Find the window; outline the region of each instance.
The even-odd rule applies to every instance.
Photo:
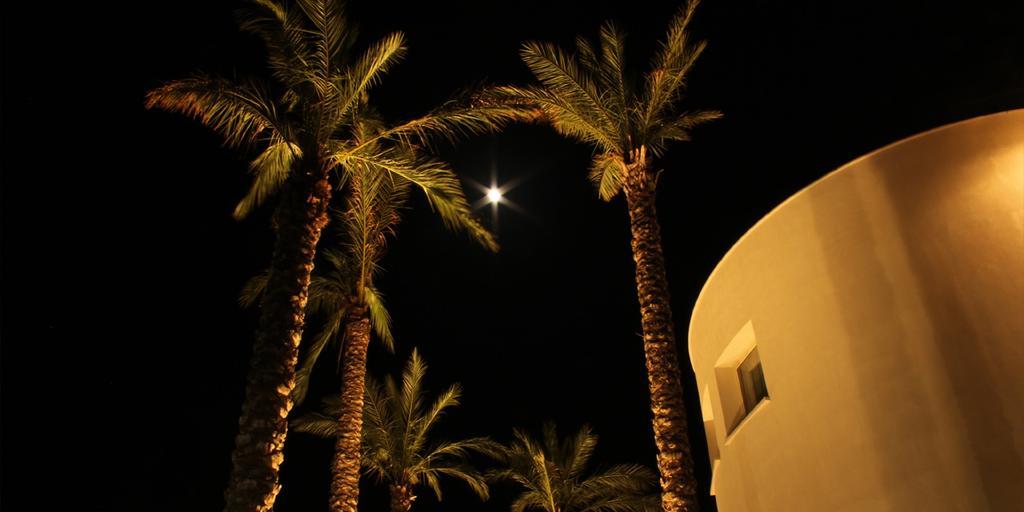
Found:
[[[756,345],[742,362],[737,369],[745,410],[747,414],[762,400],[769,397],[760,358]]]
[[[726,346],[715,364],[715,375],[725,430],[727,444],[728,437],[743,420],[763,401],[769,399],[769,393],[752,323],[748,322]]]

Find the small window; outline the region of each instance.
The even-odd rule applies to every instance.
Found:
[[[737,369],[740,383],[740,387],[746,412],[749,413],[760,401],[769,397],[762,366],[757,347],[755,346],[747,356],[740,364]]]
[[[752,323],[748,321],[723,349],[715,364],[715,373],[718,395],[726,438],[725,442],[739,424],[762,402],[770,398],[764,372]]]

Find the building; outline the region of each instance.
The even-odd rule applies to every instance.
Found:
[[[905,139],[851,162],[789,198],[747,232],[716,266],[696,302],[689,329],[689,350],[698,385],[713,469],[712,491],[722,512],[835,511],[1024,511],[1024,109],[959,122]]]

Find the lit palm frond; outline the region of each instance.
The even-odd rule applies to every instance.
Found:
[[[597,70],[598,77],[608,109],[616,119],[627,119],[630,114],[628,110],[630,93],[627,89],[627,84],[625,74],[625,57],[624,36],[613,23],[607,22],[600,27],[600,39],[601,57]],[[620,139],[629,135],[623,131],[629,123],[615,123],[620,132],[618,135]]]
[[[320,437],[334,437],[337,429],[337,419],[330,416],[330,414],[316,413],[308,413],[296,419],[291,422],[291,429],[297,432],[308,433]],[[340,408],[340,403],[336,406]]]
[[[606,109],[601,97],[600,86],[589,73],[579,67],[574,57],[554,45],[545,43],[528,42],[523,45],[520,54],[523,60],[541,83],[553,96],[562,100],[566,108],[611,139],[615,138],[615,124],[611,113]]]
[[[226,80],[199,75],[191,78],[175,81],[150,91],[146,94],[146,108],[160,108],[192,117],[223,136],[227,145],[236,147],[248,145],[263,141],[274,143],[290,139],[290,131],[278,112],[276,105],[262,87],[254,83],[234,84]]]
[[[625,170],[620,156],[614,153],[601,152],[593,156],[588,178],[597,187],[600,198],[606,201],[610,201],[621,190],[623,182],[625,178]]]
[[[558,132],[564,136],[594,145],[604,150],[612,151],[617,150],[618,142],[611,133],[567,100],[543,88],[534,86],[499,86],[484,90],[475,98],[478,103],[492,109],[497,109],[503,106],[507,109],[507,115],[517,120],[529,122],[536,121],[543,121],[550,124]]]
[[[378,142],[383,139],[391,139],[399,142],[406,147],[432,147],[435,141],[440,140],[452,143],[463,137],[495,132],[511,122],[524,120],[524,113],[496,104],[488,104],[481,102],[475,102],[473,97],[450,100],[438,108],[423,116],[381,131],[373,142]]]
[[[549,512],[652,512],[661,509],[657,491],[658,480],[653,471],[639,465],[617,465],[600,472],[587,474],[586,468],[596,447],[597,438],[588,427],[583,427],[576,435],[560,440],[553,424],[546,424],[540,440],[535,440],[522,430],[515,430],[513,442],[505,448],[501,456],[503,467],[488,473],[489,480],[514,482],[524,489],[513,502],[512,511],[542,510]]]
[[[254,208],[261,205],[281,187],[289,175],[294,162],[301,157],[301,149],[293,143],[283,140],[271,144],[249,165],[254,178],[249,191],[238,204],[233,213],[234,218],[239,219],[245,218]]]
[[[239,294],[239,304],[244,308],[248,308],[256,305],[262,300],[269,276],[269,269],[252,277],[244,284],[242,289]]]
[[[449,229],[464,231],[479,243],[492,250],[497,250],[498,245],[492,234],[473,216],[471,207],[464,194],[461,183],[455,173],[444,162],[405,151],[390,150],[372,154],[347,154],[347,160],[377,167],[413,184],[423,192],[429,203]]]
[[[268,52],[268,63],[274,77],[293,91],[303,90],[310,81],[312,70],[312,55],[308,40],[311,32],[305,27],[303,13],[287,4],[281,4],[274,0],[253,0],[238,10],[237,16],[240,29],[255,35],[260,38]]]
[[[353,65],[345,68],[341,73],[334,78],[334,82],[338,99],[331,110],[333,114],[333,119],[340,120],[358,106],[361,97],[373,86],[379,83],[383,75],[404,56],[406,49],[404,42],[404,34],[397,32],[388,35],[369,47]]]
[[[382,383],[368,376],[363,414],[363,465],[366,472],[384,482],[427,486],[441,500],[440,476],[462,481],[484,500],[489,497],[489,489],[483,475],[468,464],[467,460],[475,454],[483,454],[497,457],[502,453],[500,445],[481,437],[430,444],[431,431],[445,411],[458,405],[461,392],[457,385],[451,386],[426,406],[427,398],[421,384],[428,368],[415,350],[403,371],[400,383],[387,376]],[[340,399],[333,397],[324,402],[324,412],[302,416],[292,422],[294,430],[326,437],[335,435],[336,418],[341,409]]]
[[[333,340],[337,339],[339,334],[343,329],[343,323],[346,317],[347,308],[342,307],[329,315],[325,320],[319,331],[315,333],[305,348],[305,353],[296,372],[295,383],[292,394],[292,399],[295,404],[300,404],[304,402],[309,390],[309,384],[313,368],[324,350]]]

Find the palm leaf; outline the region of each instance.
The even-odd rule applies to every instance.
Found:
[[[604,133],[610,139],[614,139],[617,130],[611,116],[602,103],[601,96],[593,79],[579,69],[574,59],[554,45],[546,43],[528,42],[523,45],[520,53],[521,57],[537,78],[553,95],[558,98],[579,117],[587,120],[590,125]]]
[[[364,289],[364,299],[369,311],[370,320],[375,332],[380,340],[389,351],[393,352],[395,343],[391,330],[391,319],[390,314],[386,308],[382,297],[377,289],[371,285]]]
[[[615,136],[566,100],[540,87],[499,86],[487,89],[478,94],[477,101],[487,106],[502,105],[509,109],[511,115],[518,115],[518,120],[527,121],[542,120],[548,122],[558,132],[567,137],[593,144],[606,151],[618,151],[621,145]]]
[[[436,160],[393,151],[365,155],[356,153],[339,154],[334,157],[344,162],[354,161],[378,167],[412,183],[422,190],[430,204],[448,228],[464,231],[477,241],[489,249],[496,250],[498,246],[494,236],[473,217],[470,206],[464,195],[461,184],[455,174],[444,164]]]
[[[621,122],[629,119],[627,108],[629,94],[627,90],[624,65],[625,58],[624,37],[613,23],[607,22],[602,25],[600,30],[601,50],[601,59],[599,68],[599,76],[609,110],[614,111],[614,119],[619,121],[613,124],[619,128],[619,137],[624,138],[628,136],[628,122]]]
[[[337,419],[320,413],[310,413],[299,417],[291,422],[291,427],[294,431],[311,434],[320,437],[332,437],[336,434],[337,428]]]
[[[301,149],[296,145],[283,139],[270,145],[249,165],[255,177],[249,191],[238,204],[233,213],[234,218],[240,220],[244,218],[256,207],[262,204],[282,186],[292,170],[293,163],[296,159],[301,157]]]
[[[221,79],[198,75],[191,78],[171,82],[148,92],[145,104],[147,108],[158,108],[183,114],[195,119],[223,136],[227,145],[237,147],[265,140],[275,143],[288,138],[283,122],[278,118],[276,107],[262,88],[253,83],[237,85]]]
[[[292,392],[292,399],[295,404],[300,404],[304,401],[308,391],[311,373],[322,352],[330,341],[338,339],[343,322],[347,315],[347,311],[343,309],[332,313],[314,337],[308,347],[295,376],[295,385]]]
[[[339,119],[354,109],[361,95],[378,82],[383,74],[387,72],[391,66],[401,59],[406,50],[404,43],[404,34],[397,32],[388,35],[368,48],[357,62],[341,74],[335,86],[339,98],[333,109],[336,118]]]
[[[239,294],[239,303],[243,308],[247,308],[251,307],[261,300],[269,278],[269,270],[265,270],[249,279],[245,284]]]
[[[307,40],[307,30],[304,26],[302,12],[273,0],[251,0],[247,5],[238,10],[237,16],[240,29],[255,35],[261,39],[267,49],[268,61],[273,75],[290,89],[297,90],[311,81],[311,55]]]
[[[609,201],[618,194],[622,187],[625,176],[625,170],[623,167],[622,158],[612,153],[599,153],[594,156],[588,177],[591,182],[596,185],[598,189],[599,197],[604,200]]]

